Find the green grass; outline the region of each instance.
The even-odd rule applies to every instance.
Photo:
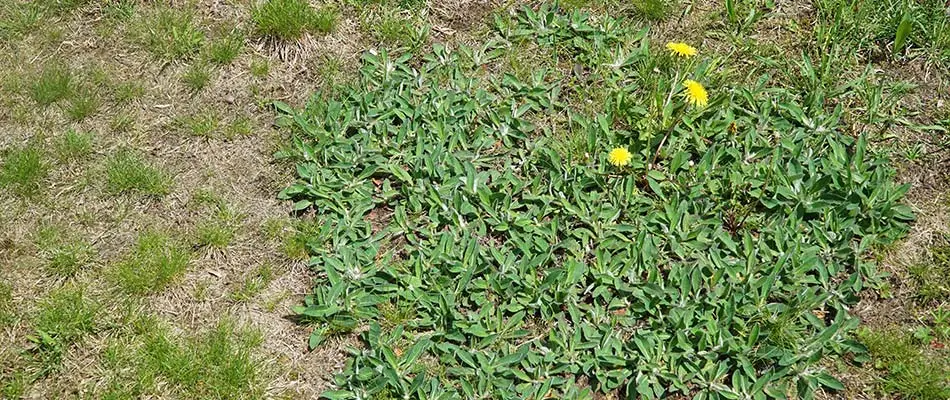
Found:
[[[267,222],[264,227],[265,233],[269,238],[276,240],[280,240],[282,251],[286,257],[293,259],[306,259],[308,256],[308,243],[312,240],[320,241],[321,236],[321,232],[323,225],[321,221],[313,219],[301,219],[288,222],[283,220],[275,219]]]
[[[251,61],[249,66],[249,70],[252,76],[259,78],[265,78],[269,73],[269,61],[264,58],[256,58]]]
[[[335,28],[338,17],[337,13],[334,9],[326,7],[319,9],[315,9],[305,0],[268,0],[252,9],[252,18],[257,35],[284,40],[293,40],[297,39],[307,32],[328,33]]]
[[[212,77],[212,71],[209,65],[203,62],[194,62],[187,70],[181,79],[186,88],[193,93],[199,92],[205,88],[209,83]]]
[[[852,53],[860,54],[872,59],[880,57],[896,58],[913,57],[921,55],[938,65],[950,60],[950,16],[946,11],[946,2],[939,0],[927,0],[916,2],[905,1],[839,0],[820,0],[815,2],[818,24],[815,32],[819,44],[828,47],[834,45],[849,49]],[[895,49],[899,28],[906,15],[909,29],[903,39],[905,44],[902,49]]]
[[[240,137],[251,136],[254,132],[254,125],[250,118],[246,117],[238,117],[229,123],[225,128],[223,134],[226,139],[234,139]]]
[[[205,40],[204,32],[200,29],[193,10],[189,9],[178,9],[166,7],[160,7],[145,14],[136,25],[135,36],[140,45],[155,56],[165,60],[188,59],[197,54],[201,48]]]
[[[191,255],[188,249],[169,235],[161,232],[150,231],[141,234],[137,239],[133,249],[124,259],[114,266],[110,274],[113,280],[124,292],[134,295],[146,295],[161,291],[181,275],[188,268]]]
[[[244,216],[226,205],[220,205],[213,215],[199,223],[196,228],[197,232],[196,237],[197,244],[202,247],[223,248],[231,244],[239,230]]]
[[[245,37],[241,31],[236,30],[211,42],[207,48],[207,58],[210,62],[221,65],[229,64],[240,55],[243,50]]]
[[[135,14],[137,6],[135,0],[110,0],[103,5],[102,10],[103,15],[108,19],[115,22],[123,22],[131,20]]]
[[[112,117],[109,122],[109,127],[112,132],[121,133],[130,131],[135,127],[136,119],[135,115],[128,111],[124,111],[117,114]]]
[[[114,368],[118,379],[109,386],[107,390],[120,398],[140,398],[139,394],[152,392],[159,382],[174,394],[181,398],[208,399],[255,399],[264,397],[268,372],[264,365],[252,355],[260,345],[262,338],[259,333],[241,328],[228,321],[223,321],[201,334],[183,337],[173,336],[167,329],[154,324],[136,340],[135,346],[112,346],[106,353],[107,364]]]
[[[76,91],[71,95],[65,108],[65,112],[68,118],[75,122],[80,122],[93,115],[99,110],[102,102],[98,93],[90,89],[84,89]]]
[[[0,279],[0,327],[4,327],[12,323],[16,320],[17,316],[13,299],[13,289],[11,284],[4,279]]]
[[[0,2],[0,40],[15,40],[35,30],[39,25],[43,19],[43,10],[40,4],[33,2],[21,2],[14,0],[4,0]]]
[[[70,347],[82,342],[84,338],[98,331],[102,324],[97,320],[101,314],[101,305],[81,286],[67,283],[65,286],[54,288],[45,296],[37,301],[35,310],[30,315],[33,331],[27,338],[32,344],[25,350],[7,353],[8,347],[0,351],[0,355],[16,355],[11,359],[0,359],[0,393],[6,398],[20,398],[37,381],[56,373],[62,366],[63,357]]]
[[[215,137],[219,129],[219,117],[215,111],[209,110],[192,115],[180,118],[176,120],[176,125],[180,126],[184,131],[193,136],[211,139]]]
[[[85,158],[92,154],[95,136],[92,132],[82,132],[73,130],[69,130],[54,140],[54,147],[57,158],[61,162],[77,160]]]
[[[43,265],[47,273],[61,277],[69,278],[74,276],[93,262],[96,255],[96,250],[90,243],[76,234],[72,234],[61,229],[52,226],[42,228],[39,233],[37,241],[38,253],[45,261]]]
[[[673,11],[673,7],[670,0],[634,0],[630,3],[637,15],[645,19],[653,21],[659,21],[664,20],[670,17]]]
[[[120,150],[106,161],[105,171],[106,179],[105,185],[106,191],[113,194],[134,193],[156,196],[161,196],[166,194],[170,191],[171,179],[166,173],[150,164],[141,156],[129,150]]]
[[[422,29],[417,26],[420,22],[411,17],[407,17],[393,9],[388,8],[384,8],[381,13],[367,20],[362,21],[363,28],[367,30],[377,41],[387,45],[405,48],[414,49],[424,42],[428,34],[427,30]]]
[[[96,301],[89,296],[82,287],[69,285],[54,290],[46,297],[38,302],[34,325],[37,332],[41,332],[41,345],[60,346],[68,345],[95,331],[97,327],[97,318],[100,308]],[[43,341],[44,334],[54,341],[48,343]]]
[[[909,267],[908,271],[911,277],[916,284],[916,291],[918,299],[925,304],[943,301],[950,299],[950,268],[950,245],[940,245],[930,249],[930,256],[927,262],[919,263]]]
[[[40,106],[45,107],[69,97],[72,91],[72,83],[73,79],[72,72],[65,66],[58,64],[52,63],[46,65],[39,75],[35,77],[29,91],[30,97]]]
[[[38,0],[38,3],[42,5],[46,11],[55,14],[62,14],[70,12],[93,1],[91,0]]]
[[[950,355],[945,349],[942,354],[928,355],[919,350],[922,344],[915,343],[912,337],[902,332],[884,330],[878,331],[864,329],[859,332],[859,339],[868,348],[874,367],[884,373],[878,384],[881,391],[900,398],[924,400],[941,400],[950,398]]]
[[[126,104],[136,99],[140,98],[145,95],[145,90],[141,83],[136,81],[125,81],[127,82],[122,82],[116,85],[112,88],[112,100],[118,104]]]
[[[31,197],[39,193],[45,185],[45,180],[49,172],[49,166],[43,157],[40,148],[31,146],[7,150],[3,155],[2,166],[0,166],[0,187],[9,191],[21,197]]]
[[[244,279],[241,285],[238,289],[231,293],[230,298],[234,301],[241,302],[245,302],[249,301],[255,297],[269,285],[274,280],[274,268],[269,264],[263,264],[257,268],[248,276]]]

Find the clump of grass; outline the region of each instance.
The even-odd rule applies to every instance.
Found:
[[[165,195],[169,192],[171,184],[171,178],[164,172],[148,163],[144,158],[128,150],[122,150],[110,157],[106,164],[106,190],[112,194],[131,193],[138,193],[157,196]]]
[[[402,47],[410,48],[414,48],[423,43],[427,34],[427,30],[417,28],[416,23],[413,19],[404,16],[393,10],[387,9],[375,18],[363,21],[363,26],[379,41],[386,44]]]
[[[648,20],[655,21],[665,20],[670,14],[672,7],[670,0],[634,0],[631,4],[638,15]]]
[[[48,341],[52,339],[53,343],[43,343],[58,346],[70,344],[94,331],[96,327],[96,317],[99,311],[100,307],[95,301],[87,296],[84,289],[80,287],[70,285],[52,291],[47,297],[39,302],[35,323],[35,327],[42,340]]]
[[[321,221],[314,219],[301,219],[295,221],[291,224],[284,223],[283,221],[275,220],[265,228],[269,236],[282,240],[282,249],[286,257],[293,259],[307,259],[309,252],[307,245],[311,241],[317,241],[326,236],[323,230],[323,225]]]
[[[70,161],[84,158],[91,154],[93,149],[94,135],[88,132],[79,132],[74,130],[70,130],[55,140],[54,147],[57,157],[61,161]]]
[[[136,10],[136,4],[134,0],[113,0],[107,2],[102,8],[102,13],[107,19],[118,22],[127,21],[131,19],[134,15]]]
[[[262,58],[258,58],[251,61],[249,68],[251,75],[257,78],[262,78],[266,77],[269,73],[269,64],[267,60]]]
[[[875,368],[881,370],[885,373],[880,382],[880,387],[884,392],[903,398],[925,400],[938,400],[950,398],[950,383],[948,379],[950,375],[950,366],[945,358],[928,356],[921,352],[910,336],[897,331],[878,331],[866,329],[859,331],[859,338],[867,347],[871,355]]]
[[[32,146],[28,146],[23,148],[13,149],[4,154],[2,167],[0,167],[0,188],[4,188],[21,197],[31,197],[37,194],[42,188],[44,180],[48,174],[49,168],[42,156],[40,150]]]
[[[240,329],[230,322],[225,321],[220,323],[207,333],[180,341],[175,340],[166,332],[147,335],[140,357],[139,373],[161,377],[191,398],[257,398],[263,396],[263,365],[252,357],[253,350],[261,345],[261,334]]]
[[[940,245],[930,249],[930,253],[929,262],[923,263],[919,263],[908,268],[908,272],[916,283],[916,288],[917,296],[922,302],[927,303],[943,300],[950,298],[950,282],[947,278],[950,273],[950,245]]]
[[[104,395],[110,394],[117,399],[134,399],[153,389],[158,382],[165,384],[169,392],[181,398],[220,399],[240,399],[263,398],[268,372],[264,364],[253,356],[254,352],[262,343],[262,337],[259,332],[244,329],[227,320],[222,320],[207,331],[193,336],[178,337],[170,333],[168,329],[156,322],[151,322],[129,340],[110,344],[103,352],[104,365],[110,370],[115,379],[106,386]]]
[[[332,8],[315,9],[305,0],[268,0],[252,10],[252,17],[257,35],[271,37],[283,40],[293,40],[298,38],[306,32],[315,32],[326,33],[331,31],[335,28],[338,17],[336,10]]]
[[[70,120],[77,122],[82,121],[97,112],[101,104],[98,94],[92,90],[86,89],[75,92],[69,99],[68,105],[65,110],[66,114]]]
[[[211,70],[207,64],[203,62],[196,62],[192,64],[181,78],[184,85],[192,92],[198,92],[202,90],[207,86],[211,79]]]
[[[136,295],[145,295],[161,291],[187,269],[190,259],[190,251],[168,235],[160,232],[145,232],[139,236],[133,249],[129,255],[115,266],[111,274],[112,278],[125,293]]]
[[[122,112],[115,115],[110,121],[109,125],[111,130],[118,133],[131,131],[134,127],[135,123],[135,116],[129,112]]]
[[[114,101],[119,104],[125,104],[143,96],[145,92],[145,90],[139,82],[133,81],[128,81],[116,84],[112,91],[112,96]]]
[[[198,245],[203,247],[222,248],[230,245],[237,233],[242,221],[243,216],[231,208],[225,205],[221,205],[217,209],[214,215],[198,224],[197,229],[197,241]]]
[[[16,313],[14,307],[12,286],[7,282],[3,280],[0,280],[0,326],[6,326],[14,322],[16,318]]]
[[[0,39],[16,39],[23,35],[36,29],[43,17],[43,10],[40,4],[33,2],[5,2],[0,4],[4,6],[0,11]]]
[[[90,2],[92,0],[41,0],[37,1],[44,6],[46,11],[55,14],[60,14],[68,12],[80,7]]]
[[[244,43],[244,34],[239,31],[234,31],[216,40],[211,43],[207,50],[207,59],[216,64],[222,65],[231,63],[240,54],[243,49]]]
[[[239,117],[229,123],[225,129],[224,135],[226,139],[232,139],[243,136],[250,136],[253,132],[253,125],[251,120],[246,117]]]
[[[37,245],[40,256],[45,259],[44,268],[51,274],[62,277],[71,277],[90,264],[93,260],[96,253],[94,247],[84,239],[71,235],[55,227],[49,226],[41,229],[38,235]]]
[[[223,197],[219,195],[212,190],[208,189],[199,189],[193,193],[189,202],[189,205],[195,207],[205,206],[218,207],[224,206],[226,203]]]
[[[263,264],[256,269],[252,274],[245,278],[240,288],[231,294],[231,299],[238,302],[245,302],[250,300],[256,296],[272,282],[274,278],[274,271],[272,266],[268,264]]]
[[[217,114],[211,111],[207,111],[184,117],[182,117],[177,120],[177,124],[190,134],[197,137],[213,138],[218,129],[219,122]]]
[[[200,50],[205,38],[204,33],[200,30],[195,21],[195,16],[193,10],[181,10],[164,7],[152,13],[147,14],[139,23],[137,27],[138,42],[147,50],[157,57],[168,60],[191,58]]]
[[[72,88],[72,82],[73,78],[72,73],[67,67],[57,64],[48,64],[35,79],[30,88],[30,97],[39,105],[45,107],[64,99],[70,95]]]
[[[29,352],[20,352],[14,363],[12,372],[6,367],[0,370],[0,392],[6,398],[19,398],[30,385],[56,371],[62,363],[63,354],[68,347],[80,341],[97,330],[98,324],[96,320],[100,313],[101,307],[94,299],[87,295],[83,286],[67,285],[52,290],[49,294],[38,302],[32,320],[35,333],[27,338],[33,343]],[[5,349],[1,349],[0,356]]]
[[[404,303],[395,302],[382,302],[377,307],[380,317],[380,325],[386,329],[393,329],[398,326],[405,324],[412,320],[416,315],[415,311],[412,306]]]

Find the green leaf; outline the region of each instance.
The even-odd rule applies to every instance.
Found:
[[[894,43],[893,52],[895,55],[903,50],[906,45],[907,39],[911,31],[913,23],[913,17],[911,12],[908,10],[904,12],[897,28]]]
[[[833,377],[825,373],[821,373],[816,377],[819,383],[824,387],[838,391],[842,391],[846,389],[844,385],[840,381]]]

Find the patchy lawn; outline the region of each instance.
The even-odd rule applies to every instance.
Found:
[[[0,257],[0,398],[313,398],[323,393],[345,399],[364,392],[378,399],[448,392],[463,398],[636,397],[730,398],[732,392],[795,398],[946,399],[950,386],[950,199],[948,195],[950,20],[944,1],[564,0],[555,8],[548,2],[359,0],[173,1],[0,0]],[[699,50],[692,58],[670,55],[667,42],[684,42]],[[784,186],[757,174],[787,177]],[[814,183],[814,198],[797,191]]]

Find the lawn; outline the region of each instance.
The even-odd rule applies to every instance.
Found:
[[[820,0],[768,1],[610,0],[425,2],[409,0],[251,0],[168,2],[121,0],[0,0],[0,219],[5,227],[0,238],[0,398],[387,399],[641,398],[646,399],[950,399],[950,139],[950,10],[942,0]]]

